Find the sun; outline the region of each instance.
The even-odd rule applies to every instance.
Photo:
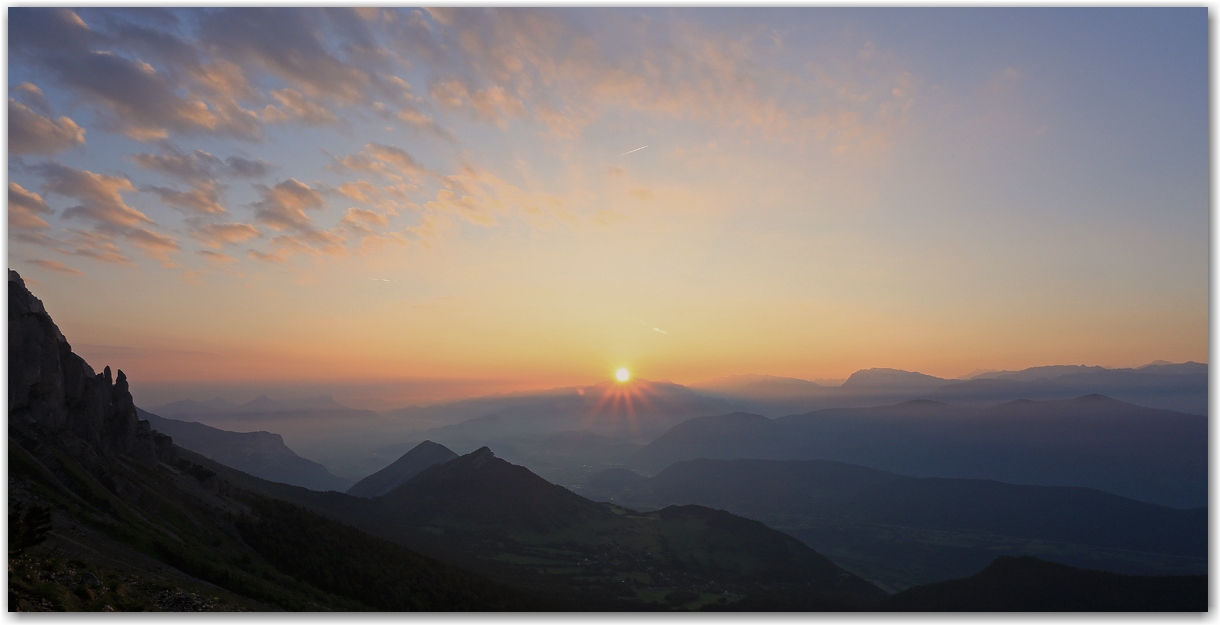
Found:
[[[620,382],[625,382],[629,380],[630,376],[629,370],[625,368],[619,368],[615,373],[616,379]]]

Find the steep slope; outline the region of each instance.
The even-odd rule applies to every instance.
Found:
[[[39,300],[29,293],[19,275],[10,269],[8,287],[9,291],[8,332],[9,350],[8,395],[10,437],[36,448],[40,442],[54,443],[70,451],[91,469],[102,466],[119,455],[126,456],[152,467],[171,450],[171,439],[153,433],[147,421],[138,419],[125,374],[121,370],[113,381],[109,366],[99,375],[82,359],[76,355]]]
[[[1207,417],[1146,408],[1098,396],[1085,396],[1077,399],[1039,402],[1021,400],[993,406],[964,406],[921,400],[877,408],[831,409],[774,419],[739,414],[693,419],[676,426],[635,454],[627,466],[654,473],[677,461],[701,458],[795,460],[835,460],[914,476],[978,478],[1037,485],[1090,487],[1147,502],[1180,507],[1202,507],[1207,503]]]
[[[137,408],[139,416],[148,421],[155,430],[171,436],[178,445],[229,466],[268,480],[301,486],[315,490],[344,490],[351,482],[333,475],[322,465],[299,456],[285,444],[281,435],[268,432],[232,432],[197,423],[163,418]]]
[[[886,606],[890,611],[967,612],[1206,612],[1208,608],[1207,576],[1134,576],[1082,569],[1032,558],[1001,556],[981,572],[968,578],[937,583],[908,589],[891,597]]]
[[[539,609],[547,604],[360,531],[342,529],[313,512],[287,509],[235,487],[218,473],[258,480],[174,445],[169,437],[151,430],[148,422],[139,420],[122,371],[113,382],[109,368],[99,375],[74,353],[43,307],[14,271],[9,273],[9,510],[40,510],[51,526],[24,516],[10,517],[10,529],[30,526],[12,535],[37,536],[10,553],[10,606],[23,609],[181,609],[184,604],[222,609],[355,610]],[[303,529],[309,538],[285,549],[274,518]],[[330,578],[307,566],[319,563],[346,572],[346,579]],[[368,594],[362,588],[387,588],[386,593]],[[115,585],[93,589],[91,579]]]
[[[582,495],[645,511],[675,504],[696,504],[722,509],[778,527],[874,582],[892,589],[951,579],[976,571],[998,554],[1035,555],[1089,568],[1125,573],[1198,573],[1207,567],[1207,509],[1180,510],[1141,502],[1090,489],[1012,485],[988,480],[914,478],[854,465],[827,461],[697,460],[676,463],[651,479],[618,470],[596,477]]]
[[[426,469],[436,464],[443,463],[458,457],[455,453],[443,446],[429,441],[425,441],[416,446],[385,468],[361,480],[345,492],[350,495],[361,497],[375,497],[384,495]]]

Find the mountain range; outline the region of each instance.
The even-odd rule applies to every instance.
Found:
[[[1037,401],[1022,400],[987,406],[954,405],[924,400],[871,408],[830,409],[772,419],[757,414],[735,413],[691,419],[674,427],[628,458],[626,465],[653,474],[678,461],[698,459],[834,460],[913,476],[979,478],[1022,484],[1089,487],[1147,502],[1186,508],[1207,505],[1208,417],[1142,407],[1094,395],[1069,400]]]
[[[677,462],[650,479],[624,469],[610,469],[596,476],[580,493],[589,498],[641,510],[652,510],[671,505],[699,504],[755,519],[799,538],[837,562],[890,591],[961,577],[979,570],[999,554],[1053,556],[1060,561],[1092,569],[1141,574],[1201,574],[1207,569],[1207,511],[1203,508],[1183,510],[1141,502],[1086,488],[1012,485],[991,480],[916,478],[834,461],[698,460]]]
[[[820,384],[798,379],[769,376],[731,376],[690,385],[697,392],[729,401],[739,410],[775,417],[829,408],[865,407],[897,403],[917,399],[927,399],[956,404],[989,404],[1021,399],[1040,400],[1068,399],[1091,394],[1099,394],[1142,406],[1205,415],[1208,409],[1208,365],[1194,362],[1171,363],[1159,361],[1142,367],[1112,369],[1096,366],[1072,365],[1039,366],[1019,371],[990,371],[962,380],[944,379],[920,373],[894,369],[876,368],[857,371],[841,384]]]
[[[419,469],[425,462],[383,473],[385,494],[364,498],[265,480],[184,448],[140,418],[122,371],[97,373],[77,355],[18,274],[9,271],[9,446],[10,608],[17,610],[292,610],[296,611],[717,610],[879,610],[891,605],[886,593],[788,534],[730,512],[688,503],[646,511],[590,500],[496,456],[487,446]],[[1193,576],[1165,583],[1142,576],[1117,586],[1132,595],[1154,586],[1182,600],[1155,606],[1173,610],[1206,609],[1206,586]],[[1057,577],[1073,589],[1093,572],[1072,570]],[[1053,609],[1080,597],[1070,592],[1041,608]],[[1021,597],[1022,587],[1000,588],[992,594]],[[1129,604],[1093,600],[1093,609]]]
[[[301,457],[286,445],[279,434],[262,431],[252,432],[232,432],[197,423],[164,418],[137,408],[137,415],[148,422],[157,431],[171,436],[177,445],[234,468],[268,480],[301,486],[315,490],[346,490],[353,482],[335,476],[320,464]]]

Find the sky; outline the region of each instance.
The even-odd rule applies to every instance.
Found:
[[[414,395],[496,392],[599,382],[625,366],[637,377],[690,383],[734,373],[841,379],[862,368],[891,367],[942,376],[1052,364],[1138,366],[1157,360],[1206,362],[1208,343],[1209,146],[1207,8],[1109,9],[639,9],[113,9],[9,8],[8,259],[90,364],[125,369],[136,393],[259,384],[411,386]]]

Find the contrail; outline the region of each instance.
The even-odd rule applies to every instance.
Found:
[[[393,280],[378,278],[369,278],[372,280],[388,282],[390,282]]]
[[[627,152],[626,152],[620,155],[620,157],[623,156],[633,153],[646,148],[649,146],[647,145],[644,146]]]

